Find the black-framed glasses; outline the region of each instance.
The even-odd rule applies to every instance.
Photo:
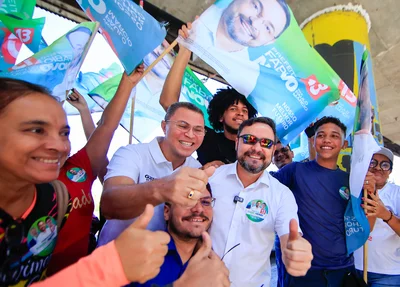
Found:
[[[249,134],[245,134],[238,137],[241,138],[242,138],[244,144],[253,145],[254,145],[259,142],[261,147],[269,149],[276,143],[272,140],[267,138],[258,138],[253,135]]]
[[[290,148],[286,146],[287,147],[283,147],[279,150],[275,150],[274,155],[275,158],[279,153],[288,153],[290,150]]]
[[[167,120],[164,122],[170,123],[174,123],[177,128],[186,133],[190,131],[192,129],[194,134],[197,136],[204,136],[206,132],[206,128],[205,130],[204,126],[192,126],[188,123],[185,121],[179,120],[181,121]]]
[[[371,159],[369,166],[369,168],[374,168],[378,166],[379,163],[380,168],[384,171],[388,171],[392,169],[392,163],[389,161],[383,161],[379,162],[375,159]]]

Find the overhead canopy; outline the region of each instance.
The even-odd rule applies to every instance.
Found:
[[[378,99],[381,125],[384,137],[385,146],[398,155],[400,155],[400,78],[400,31],[397,1],[358,0],[356,4],[361,4],[369,14],[373,26],[369,32],[374,66],[374,75]],[[167,39],[170,43],[176,38],[178,29],[186,22],[192,20],[214,2],[213,0],[150,0],[145,2],[144,9],[160,22],[164,21],[169,23]],[[42,8],[66,18],[78,22],[87,21],[88,19],[75,0],[37,0],[37,5]],[[350,0],[286,0],[298,21],[300,23],[314,13],[327,7],[340,4],[347,4]],[[214,70],[199,59],[190,61],[191,69],[221,82],[225,82]]]

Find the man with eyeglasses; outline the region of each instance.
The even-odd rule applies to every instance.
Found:
[[[370,199],[364,199],[369,204],[363,207],[368,210],[368,217],[376,218],[375,226],[370,235],[368,242],[368,283],[372,286],[400,286],[400,220],[398,216],[400,215],[400,187],[387,181],[393,169],[393,154],[389,149],[382,147],[381,150],[374,154],[371,160],[369,170],[375,176],[377,190],[375,194],[369,194]],[[363,250],[360,248],[354,252],[355,265],[361,278],[362,277],[363,263]]]
[[[213,198],[209,184],[207,184],[207,190],[197,202],[195,206],[191,208],[177,204],[166,202],[164,208],[164,216],[167,226],[166,232],[171,236],[171,240],[168,245],[168,252],[162,265],[159,274],[154,278],[142,284],[138,283],[133,283],[128,286],[132,287],[151,287],[155,284],[161,286],[175,282],[184,273],[191,257],[196,253],[195,248],[197,244],[201,243],[202,233],[208,230],[211,224],[213,217],[213,207],[215,202],[215,198]]]
[[[243,121],[256,116],[257,111],[248,101],[244,95],[231,88],[227,88],[218,90],[209,103],[207,109],[209,122],[212,128],[205,127],[207,131],[203,142],[197,150],[197,154],[199,162],[204,165],[213,165],[217,167],[223,164],[236,162],[235,140],[238,128]],[[160,98],[160,104],[166,110],[172,104],[179,101],[185,69],[190,59],[191,51],[180,44],[179,52],[165,82]],[[188,27],[183,26],[179,33],[181,36],[188,37],[191,25],[189,22]]]
[[[279,141],[278,140],[275,146],[275,151],[273,155],[272,161],[277,167],[279,169],[288,164],[292,162],[294,157],[294,154],[289,145],[289,143],[287,146],[283,146],[281,142]]]
[[[181,102],[170,106],[161,125],[166,136],[156,138],[149,143],[143,143],[122,147],[115,153],[110,162],[105,180],[101,203],[101,208],[104,215],[108,219],[100,235],[99,244],[102,245],[116,238],[143,210],[145,206],[149,203],[155,206],[155,215],[149,225],[150,230],[165,230],[166,226],[163,217],[164,201],[185,206],[193,207],[206,189],[208,177],[213,170],[200,170],[201,164],[190,155],[199,147],[203,140],[205,132],[204,125],[204,118],[201,110],[190,103]]]
[[[291,189],[297,203],[300,225],[305,237],[312,245],[314,258],[310,269],[305,276],[297,277],[292,276],[288,270],[284,275],[284,287],[342,287],[345,277],[351,272],[355,272],[353,255],[347,256],[344,216],[349,197],[343,196],[343,191],[349,188],[349,174],[337,168],[337,162],[341,149],[347,148],[347,142],[345,141],[346,127],[340,120],[334,117],[324,117],[314,124],[315,131],[314,142],[316,153],[316,159],[305,163],[295,162],[285,166],[275,173],[274,177]],[[375,191],[375,182],[373,174],[366,174],[364,188],[370,191]]]
[[[214,251],[222,258],[230,273],[231,286],[244,287],[269,286],[271,277],[270,256],[276,232],[280,238],[283,252],[283,261],[289,273],[295,276],[305,275],[310,266],[312,258],[311,245],[299,235],[297,211],[297,206],[292,192],[269,174],[265,169],[270,165],[275,148],[276,133],[275,124],[270,118],[260,117],[247,120],[240,125],[236,142],[237,159],[235,163],[223,165],[216,170],[209,180],[216,202],[213,221],[210,231]]]

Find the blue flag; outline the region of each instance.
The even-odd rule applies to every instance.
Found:
[[[84,0],[78,1],[78,3],[91,20],[100,22],[100,31],[119,59],[127,73],[131,74],[137,66],[141,63],[143,58],[161,44],[166,35],[166,30],[153,17],[132,1],[124,0],[118,0],[112,1],[98,0],[96,5],[92,1]]]
[[[90,22],[82,23],[71,30],[65,35],[56,40],[53,44],[42,50],[20,63],[5,71],[0,72],[0,77],[14,78],[45,86],[51,91],[54,97],[61,101],[65,100],[67,92],[72,89],[77,75],[83,62],[87,52],[97,31],[98,24]]]
[[[371,133],[371,128],[372,124],[371,119],[372,112],[368,76],[367,60],[368,58],[368,52],[366,49],[363,56],[363,63],[361,67],[360,78],[360,86],[355,118],[353,146],[351,158],[350,183],[350,199],[347,206],[344,217],[346,236],[347,251],[348,255],[352,253],[363,245],[368,239],[370,231],[369,223],[364,211],[361,206],[363,194],[363,183],[369,167],[370,161],[374,153],[380,149],[373,137]]]
[[[240,93],[247,97],[248,101],[258,110],[259,114],[272,118],[276,123],[277,136],[283,144],[287,144],[297,137],[323,110],[326,106],[339,100],[343,95],[343,90],[347,89],[346,85],[325,61],[309,44],[298,26],[295,18],[288,5],[282,0],[276,5],[270,5],[263,7],[258,1],[254,1],[253,5],[240,5],[241,1],[229,0],[218,0],[212,5],[193,23],[188,39],[178,38],[178,42],[185,46],[211,66],[234,88]],[[259,13],[263,29],[258,26],[258,22],[249,20],[255,9]],[[276,17],[267,17],[263,9]],[[349,92],[355,106],[356,97]]]

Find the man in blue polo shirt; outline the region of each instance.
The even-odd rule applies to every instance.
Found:
[[[314,145],[316,152],[316,160],[303,163],[296,162],[286,165],[274,174],[279,181],[289,187],[294,194],[298,207],[298,213],[300,226],[303,232],[303,237],[311,243],[314,257],[311,268],[304,277],[293,277],[286,273],[284,277],[284,286],[309,287],[341,287],[345,276],[350,272],[355,270],[353,255],[347,256],[344,215],[349,198],[341,197],[341,191],[349,187],[349,174],[341,170],[337,166],[338,157],[341,149],[346,148],[347,144],[345,140],[346,126],[335,117],[325,117],[315,123],[315,134]],[[364,188],[373,191],[375,187],[373,175],[368,174],[365,179]]]
[[[177,280],[185,271],[190,259],[194,254],[195,247],[202,238],[202,233],[208,230],[211,224],[213,217],[213,207],[215,200],[212,196],[209,184],[207,184],[207,190],[197,203],[193,208],[181,206],[177,204],[165,203],[164,210],[164,218],[167,224],[167,232],[171,235],[171,240],[168,246],[168,252],[157,276],[143,284],[137,283],[133,283],[128,286],[132,287],[142,287],[163,286],[171,283]]]

